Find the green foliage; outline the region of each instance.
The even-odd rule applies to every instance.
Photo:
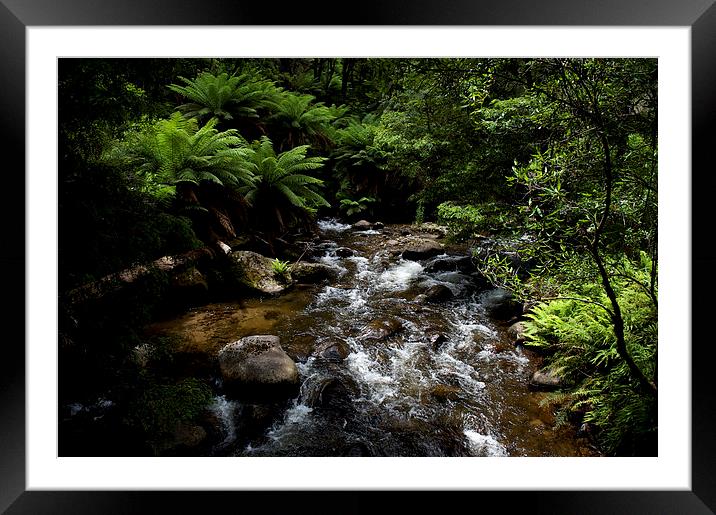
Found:
[[[280,134],[280,149],[288,149],[298,146],[309,144],[322,149],[330,147],[333,143],[333,130],[331,123],[336,119],[336,110],[325,106],[322,102],[314,103],[315,97],[311,95],[301,95],[285,92],[270,106],[273,112],[268,119],[274,131]]]
[[[279,276],[280,278],[285,279],[288,277],[291,268],[289,262],[280,260],[276,257],[272,262],[272,269],[275,275]]]
[[[186,120],[177,112],[168,119],[159,121],[140,132],[130,133],[124,141],[115,145],[105,156],[106,161],[128,168],[138,174],[144,181],[143,189],[158,198],[167,200],[167,186],[175,188],[175,192],[186,214],[191,216],[205,239],[212,239],[211,234],[223,234],[236,237],[235,221],[243,218],[245,207],[243,196],[239,192],[240,188],[254,183],[254,176],[246,167],[242,151],[246,143],[236,130],[218,131],[215,127],[218,119],[213,118],[200,128],[196,118]]]
[[[247,144],[235,129],[219,132],[215,127],[218,121],[214,118],[199,128],[196,118],[185,119],[176,113],[166,120],[160,120],[142,132],[130,134],[125,141],[114,146],[107,155],[106,160],[119,162],[132,167],[144,178],[149,188],[157,189],[164,184],[178,185],[183,184],[198,186],[203,182],[212,182],[220,186],[230,186],[237,187],[248,184],[252,181],[252,177],[242,165],[241,155],[237,150]]]
[[[192,101],[181,105],[177,108],[186,118],[203,117],[215,117],[226,120],[231,120],[235,117],[240,118],[258,118],[258,110],[269,105],[278,98],[279,90],[269,81],[263,80],[251,73],[230,76],[226,72],[215,75],[209,72],[203,72],[194,79],[179,78],[185,85],[170,84],[168,88]]]
[[[485,218],[478,207],[470,205],[456,205],[451,202],[444,202],[437,207],[438,223],[448,226],[451,237],[460,240],[473,237],[484,228],[484,224]]]
[[[328,202],[316,191],[323,184],[322,180],[305,174],[305,172],[322,168],[325,157],[307,157],[308,145],[299,146],[277,155],[269,138],[264,137],[259,141],[241,151],[245,169],[257,178],[250,185],[242,189],[246,195],[246,199],[251,203],[257,223],[270,231],[280,231],[293,224],[311,219],[319,206],[329,206]]]
[[[377,127],[374,117],[368,116],[361,123],[354,120],[346,126],[336,131],[336,146],[331,156],[334,161],[333,169],[340,186],[338,196],[347,199],[361,197],[378,199],[385,194],[387,179],[387,162],[388,154],[374,144]]]
[[[371,197],[362,197],[357,200],[353,200],[346,198],[340,200],[340,209],[348,218],[366,212],[370,209],[370,204],[374,203],[376,199]]]
[[[601,306],[593,302],[563,299],[541,304],[534,308],[525,325],[526,345],[542,349],[547,355],[548,366],[565,380],[564,388],[570,395],[563,409],[567,412],[584,412],[583,422],[593,424],[598,428],[597,441],[607,454],[652,453],[656,450],[643,448],[649,443],[653,443],[656,432],[656,399],[642,390],[617,350],[616,339],[609,313]],[[631,281],[616,279],[615,283],[619,301],[625,317],[625,337],[628,349],[640,369],[651,379],[655,378],[657,345],[657,312],[651,298],[640,285]],[[650,263],[643,262],[641,266],[629,263],[630,272],[644,280],[648,279]],[[598,285],[587,284],[573,293],[572,297],[584,297],[599,289]],[[609,302],[604,294],[597,302],[605,305]]]
[[[209,404],[212,398],[211,389],[203,382],[194,378],[187,378],[175,383],[149,383],[130,406],[127,421],[130,425],[140,428],[152,441],[168,436],[175,428],[177,423],[190,421],[200,414]]]

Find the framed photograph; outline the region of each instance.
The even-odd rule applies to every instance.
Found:
[[[714,127],[716,73],[712,65],[716,46],[716,9],[710,1],[561,5],[558,1],[538,6],[517,0],[478,6],[461,2],[449,9],[424,1],[407,7],[384,3],[360,7],[346,21],[328,19],[325,13],[296,13],[297,7],[276,7],[270,26],[259,6],[204,3],[198,13],[194,6],[169,1],[140,6],[137,1],[108,2],[104,5],[72,0],[59,7],[44,1],[0,0],[3,127],[7,149],[26,148],[19,166],[25,173],[8,174],[6,209],[8,277],[19,299],[7,305],[7,320],[26,320],[20,333],[8,341],[1,382],[3,423],[0,423],[0,452],[4,464],[0,507],[11,513],[146,511],[146,503],[199,511],[219,491],[226,503],[271,500],[284,509],[330,492],[339,495],[335,502],[350,503],[352,509],[380,502],[379,491],[401,492],[417,507],[446,491],[468,504],[486,499],[516,501],[523,510],[538,506],[549,513],[710,513],[716,511],[713,406],[708,370],[713,357],[705,299],[710,290],[716,254],[710,244],[710,187],[714,182],[707,159],[716,130]],[[343,175],[328,203],[312,185],[309,171],[293,186],[282,186],[286,210],[247,211],[252,224],[267,224],[260,236],[245,248],[227,213],[237,205],[215,187],[223,178],[212,168],[196,169],[212,160],[192,159],[192,168],[175,172],[171,199],[179,198],[183,214],[157,225],[157,239],[166,237],[163,230],[181,231],[183,221],[191,221],[201,240],[212,243],[192,254],[198,264],[203,248],[212,255],[265,248],[264,255],[279,256],[269,264],[274,269],[269,290],[305,261],[311,277],[322,266],[347,273],[319,293],[309,288],[292,290],[283,305],[241,303],[240,309],[263,317],[245,335],[282,331],[275,321],[289,316],[297,329],[289,335],[297,341],[286,347],[296,374],[322,378],[338,360],[368,387],[329,379],[304,383],[300,401],[280,413],[284,424],[273,425],[270,441],[283,444],[256,446],[256,440],[212,446],[209,453],[184,451],[202,438],[223,440],[232,411],[253,405],[250,420],[260,425],[267,404],[234,404],[215,389],[210,419],[201,425],[163,427],[155,411],[167,409],[166,398],[182,400],[181,415],[203,393],[203,385],[184,377],[170,386],[150,382],[145,371],[123,381],[144,381],[142,394],[134,398],[135,426],[180,437],[179,451],[162,440],[135,454],[117,449],[139,449],[126,439],[134,434],[118,432],[115,441],[93,441],[74,424],[62,423],[79,413],[83,418],[104,417],[103,406],[64,402],[72,396],[59,389],[81,388],[85,371],[68,364],[57,325],[73,323],[75,314],[65,312],[58,251],[62,246],[58,213],[81,213],[83,207],[69,207],[58,182],[58,162],[72,158],[58,153],[72,140],[78,155],[91,151],[92,140],[71,139],[95,129],[99,138],[111,133],[99,126],[63,133],[58,128],[69,109],[83,109],[82,74],[72,74],[86,65],[113,99],[140,104],[152,85],[124,82],[117,91],[113,79],[118,63],[141,62],[156,69],[166,65],[167,81],[177,100],[191,98],[191,88],[199,88],[198,79],[182,78],[201,59],[212,80],[248,80],[252,88],[269,87],[258,79],[239,78],[265,65],[287,80],[264,103],[243,110],[243,117],[280,102],[318,101],[307,79],[335,102],[315,103],[337,131],[364,130],[370,121],[350,118],[341,112],[341,100],[353,94],[367,111],[376,99],[355,85],[368,80],[381,81],[392,96],[394,84],[416,88],[414,97],[393,97],[393,110],[404,117],[384,115],[378,130],[391,150],[409,142],[401,167],[443,143],[405,128],[415,121],[405,113],[412,109],[429,123],[435,106],[447,110],[445,96],[437,95],[432,107],[424,100],[431,90],[425,82],[442,87],[451,80],[470,80],[468,103],[459,108],[479,113],[481,131],[520,130],[524,118],[535,125],[529,129],[537,135],[544,124],[558,124],[561,132],[578,142],[549,146],[549,154],[519,154],[511,168],[527,192],[542,188],[559,196],[560,183],[549,183],[548,170],[559,170],[561,153],[579,152],[582,163],[601,155],[581,139],[600,123],[591,113],[585,126],[568,125],[552,109],[561,104],[580,116],[580,102],[589,102],[590,85],[584,86],[585,98],[576,93],[586,76],[606,81],[607,70],[589,69],[617,62],[615,70],[629,88],[658,86],[658,102],[635,102],[628,115],[653,114],[655,142],[650,158],[643,137],[630,134],[619,160],[644,161],[639,169],[658,169],[658,213],[653,202],[654,227],[658,225],[659,297],[662,316],[658,320],[658,426],[650,450],[633,449],[615,458],[593,450],[588,444],[589,418],[580,427],[581,440],[558,440],[559,451],[543,449],[534,436],[547,431],[543,416],[530,414],[531,426],[513,431],[491,431],[485,417],[472,417],[461,392],[500,388],[493,396],[503,398],[526,362],[510,350],[483,347],[483,352],[510,356],[488,374],[462,362],[459,342],[453,341],[446,327],[466,333],[471,343],[482,332],[494,336],[493,325],[482,325],[469,316],[448,318],[429,296],[462,294],[467,280],[475,282],[475,270],[440,269],[444,262],[433,262],[447,247],[434,241],[442,226],[421,224],[425,205],[449,226],[450,217],[475,222],[477,215],[451,203],[413,195],[390,206],[390,186],[371,186]],[[224,139],[223,164],[239,154],[242,163],[232,173],[238,190],[258,206],[266,194],[265,162],[286,163],[301,156],[301,171],[318,169],[326,160],[316,151],[330,137],[316,128],[300,132],[297,121],[281,130],[233,122],[229,111],[187,102],[160,127],[153,118],[137,119],[126,125],[134,131],[135,147],[118,145],[102,159],[130,159],[134,167],[142,159],[135,146],[171,126],[189,138],[204,135]],[[340,424],[315,425],[315,440],[326,446],[322,452],[287,433],[345,394],[361,417],[342,419],[350,434],[371,434],[352,445],[331,431]],[[299,220],[292,209],[318,210],[321,203],[341,205],[342,220],[325,220],[305,249],[284,262],[277,246],[288,246],[286,220]],[[406,369],[425,359],[435,368],[423,384],[411,382],[410,374],[395,376],[385,372],[386,363],[402,363]],[[326,335],[343,330],[352,337],[311,341],[312,350],[303,351],[301,340],[312,323],[326,323]],[[389,341],[396,332],[410,335],[401,340],[398,351],[374,352],[375,346],[355,347],[360,340]],[[92,220],[78,217],[70,241],[80,257]],[[374,405],[385,406],[387,397],[409,398],[416,387],[415,403],[389,402],[392,411],[401,415],[386,421]],[[656,373],[639,377],[639,366],[626,360],[624,371],[656,391]],[[151,188],[156,202],[173,202],[162,197],[167,181],[150,178],[141,188]],[[161,347],[134,347],[132,360],[153,360]],[[223,346],[229,341],[220,333],[196,337],[198,344]],[[481,96],[495,95],[495,85],[476,78],[478,71],[507,91],[496,103]],[[222,360],[219,392],[227,391],[232,380]],[[390,217],[401,210],[409,210],[413,221],[401,226]],[[416,301],[412,313],[396,315],[391,305]],[[419,165],[403,174],[411,180],[426,184]],[[440,444],[434,448],[412,435],[432,433]],[[210,310],[191,311],[206,320],[218,320],[213,303]],[[530,69],[532,84],[520,83],[515,69]],[[529,104],[565,92],[552,107]],[[145,272],[140,266],[118,279],[129,283]],[[531,387],[551,388],[530,369]],[[513,428],[522,422],[500,413],[503,426]],[[105,284],[116,284],[118,275],[81,295],[95,295]],[[615,109],[620,105],[618,86],[609,83]],[[60,91],[63,86],[79,92],[69,103]],[[608,313],[613,324],[620,312],[592,300]],[[122,108],[100,125],[123,121]],[[201,370],[202,363],[187,362],[181,372]],[[275,126],[283,128],[278,106],[270,117]],[[441,345],[453,346],[441,362],[436,356]],[[613,423],[638,426],[631,414]],[[504,123],[502,109],[515,115],[515,124]],[[177,326],[157,326],[162,339]],[[407,71],[391,64],[412,59]],[[361,289],[344,278],[362,282],[363,296],[352,294]],[[510,335],[505,315],[499,334]],[[159,268],[176,266],[176,259],[158,263]],[[625,357],[617,343],[612,360]],[[177,303],[183,290],[172,281]],[[441,250],[423,255],[427,243]],[[585,66],[581,58],[605,58]],[[73,284],[83,284],[79,265]],[[200,234],[196,220],[209,220]],[[122,213],[131,232],[132,214]],[[476,309],[488,309],[482,296]],[[457,430],[459,443],[447,443]],[[604,223],[593,221],[598,236]],[[141,77],[141,66],[127,65]],[[296,318],[293,310],[299,304],[303,314]],[[103,120],[93,112],[85,120]],[[153,173],[164,173],[168,165],[161,165]],[[333,168],[341,155],[331,154]],[[74,375],[71,384],[57,380]],[[118,264],[125,249],[116,249]],[[25,213],[24,223],[18,223],[19,213]]]

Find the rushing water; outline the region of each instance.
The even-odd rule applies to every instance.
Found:
[[[312,258],[336,268],[339,277],[330,283],[293,291],[278,298],[200,307],[163,328],[181,335],[192,350],[202,347],[213,353],[224,344],[249,334],[277,334],[289,355],[297,361],[302,383],[298,397],[267,405],[243,403],[218,394],[212,407],[223,437],[211,450],[212,455],[257,456],[564,456],[588,454],[567,427],[555,428],[552,414],[538,403],[545,395],[527,390],[527,379],[535,365],[511,344],[504,325],[487,317],[483,303],[486,292],[477,288],[471,275],[455,270],[427,272],[427,262],[403,260],[384,242],[398,233],[387,231],[351,231],[348,225],[329,220],[318,223],[324,237]],[[455,297],[439,303],[416,303],[415,297],[437,283],[449,288]],[[340,246],[357,250],[354,256],[340,257],[335,253]]]

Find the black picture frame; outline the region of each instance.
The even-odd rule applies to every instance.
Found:
[[[691,28],[692,171],[684,170],[684,180],[691,180],[692,238],[692,299],[682,299],[693,307],[691,341],[683,341],[685,348],[691,343],[692,367],[692,487],[691,491],[511,491],[449,492],[449,506],[486,507],[497,503],[511,510],[527,510],[531,513],[716,513],[716,432],[713,427],[716,404],[712,390],[713,338],[708,330],[710,309],[707,294],[714,290],[716,251],[710,241],[712,212],[709,200],[716,188],[711,152],[716,136],[716,0],[546,0],[539,2],[521,0],[453,1],[449,3],[421,0],[408,3],[366,0],[337,10],[336,3],[295,3],[283,6],[273,3],[268,13],[263,2],[212,0],[155,0],[150,2],[135,0],[0,0],[0,124],[4,154],[19,158],[14,166],[4,163],[3,187],[8,194],[1,204],[4,244],[0,260],[9,301],[3,310],[6,332],[0,358],[0,509],[12,513],[148,513],[161,506],[160,512],[206,512],[218,502],[241,510],[270,500],[272,513],[285,509],[335,513],[375,511],[388,507],[381,498],[386,492],[342,492],[337,500],[314,492],[116,492],[25,491],[25,327],[17,322],[25,319],[25,277],[15,271],[25,269],[25,200],[24,152],[25,128],[25,29],[30,26],[132,25],[469,25],[682,26]],[[427,491],[390,493],[405,511],[448,500],[446,496]]]

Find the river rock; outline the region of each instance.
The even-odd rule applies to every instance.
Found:
[[[393,335],[399,332],[403,329],[403,325],[401,321],[391,318],[384,318],[382,319],[377,319],[370,322],[362,334],[360,338],[379,341],[384,340]]]
[[[296,365],[281,347],[279,337],[270,335],[256,335],[245,337],[228,344],[219,352],[218,359],[221,373],[226,389],[251,396],[271,396],[295,392],[299,384],[299,375]]]
[[[199,445],[207,438],[207,432],[203,427],[195,424],[190,424],[182,422],[178,422],[173,433],[174,443],[177,446],[183,446],[191,448]]]
[[[191,267],[171,278],[171,290],[170,299],[173,303],[185,305],[188,304],[203,304],[207,299],[209,286],[206,279],[196,267]]]
[[[299,262],[291,267],[291,276],[294,281],[301,283],[316,283],[328,279],[335,278],[337,275],[337,270],[329,265],[322,263],[317,263]]]
[[[425,271],[429,273],[439,272],[458,271],[468,273],[474,270],[470,256],[439,256],[432,259],[425,266]]]
[[[340,257],[346,258],[355,255],[355,251],[352,249],[345,247],[340,247],[335,250],[335,254]]]
[[[429,334],[429,340],[430,346],[433,351],[438,352],[448,341],[448,337],[441,333]]]
[[[373,229],[380,230],[384,228],[384,224],[381,222],[375,222],[373,225]]]
[[[365,220],[361,220],[351,225],[354,230],[364,231],[362,230],[367,230],[371,229],[372,225],[371,223]]]
[[[421,304],[421,305],[426,303],[428,299],[426,294],[422,293],[416,296],[413,300],[413,302],[417,304]]]
[[[433,234],[441,238],[445,237],[449,231],[447,227],[431,222],[426,222],[419,225],[418,228],[419,231]]]
[[[516,300],[510,292],[501,288],[496,288],[485,293],[482,299],[482,303],[488,316],[498,320],[507,320],[522,313],[522,304]]]
[[[459,400],[461,391],[459,387],[452,386],[443,384],[439,384],[430,389],[430,395],[440,402],[453,401]]]
[[[437,255],[443,252],[443,247],[438,242],[428,239],[422,239],[411,243],[403,249],[402,256],[403,259],[416,260],[426,259]]]
[[[283,282],[274,272],[272,266],[272,259],[251,251],[234,251],[230,256],[232,263],[232,269],[233,275],[240,285],[256,293],[267,294],[277,294],[282,292],[290,286],[290,281]]]
[[[425,291],[426,301],[431,302],[441,302],[450,299],[454,297],[452,290],[448,287],[442,284],[436,284],[431,286]]]
[[[520,321],[511,325],[508,329],[508,333],[513,339],[517,343],[521,343],[525,341],[524,333],[525,331],[525,326],[524,322]]]
[[[535,372],[532,376],[529,385],[531,388],[541,390],[554,390],[560,387],[562,383],[562,378],[554,372],[546,369],[542,369]]]
[[[337,362],[344,360],[349,354],[350,350],[346,342],[337,338],[333,338],[321,343],[316,350],[316,353],[326,360]]]

